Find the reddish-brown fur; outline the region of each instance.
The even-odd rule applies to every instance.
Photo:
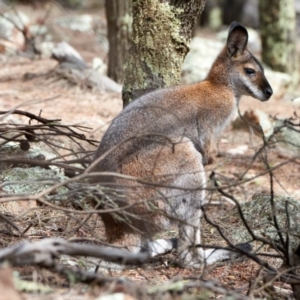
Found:
[[[92,171],[112,172],[96,178],[101,185],[113,191],[108,191],[109,197],[102,197],[101,207],[106,208],[120,207],[132,204],[125,212],[101,215],[105,225],[107,237],[110,242],[126,246],[140,244],[145,238],[150,238],[156,233],[169,228],[174,219],[180,219],[184,222],[176,221],[179,226],[179,238],[180,260],[183,265],[198,266],[206,257],[205,251],[200,248],[188,250],[187,245],[200,243],[200,228],[201,206],[204,200],[205,177],[203,165],[207,164],[211,139],[220,132],[229,121],[241,95],[250,95],[262,101],[268,100],[272,93],[272,89],[266,79],[261,65],[246,48],[248,35],[246,29],[234,21],[230,28],[227,44],[214,63],[206,79],[200,83],[158,90],[140,97],[123,110],[114,120],[101,141],[96,157],[97,161]],[[113,190],[118,189],[118,196]]]

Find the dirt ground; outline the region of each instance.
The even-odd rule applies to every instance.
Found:
[[[49,58],[38,60],[30,60],[26,58],[13,56],[2,58],[0,77],[0,98],[1,112],[16,108],[36,114],[48,119],[60,119],[63,124],[80,124],[90,128],[87,137],[99,140],[110,122],[122,109],[121,95],[112,93],[98,92],[71,85],[62,80],[57,81],[50,77],[43,75],[49,72],[56,66],[57,62]],[[212,149],[213,164],[206,167],[208,177],[212,170],[221,175],[225,183],[235,180],[251,165],[244,178],[253,178],[266,170],[265,164],[260,157],[252,164],[252,157],[263,143],[261,138],[240,130],[233,130],[230,125],[218,139]],[[89,290],[85,285],[79,284],[73,285],[71,289],[66,280],[52,274],[33,268],[21,268],[19,272],[26,279],[38,278],[40,282],[56,287],[55,292],[43,295],[43,299],[89,299],[101,294],[119,291],[131,294],[138,298],[136,293],[132,293],[127,290],[127,286],[121,283],[108,285],[104,287],[90,286]],[[94,228],[90,225],[75,233],[71,231],[60,232],[59,228],[64,226],[67,216],[63,214],[57,214],[48,209],[41,210],[31,203],[21,203],[14,206],[14,214],[21,216],[22,211],[35,207],[42,221],[47,216],[52,221],[45,226],[40,224],[27,232],[27,239],[38,239],[42,237],[59,236],[67,238],[75,237],[103,239],[96,234],[103,234],[101,227],[94,219]],[[136,283],[153,285],[162,283],[174,278],[186,280],[193,278],[201,278],[202,272],[195,270],[185,270],[172,266],[160,266],[148,266],[142,269],[132,269],[124,271],[120,274],[113,274],[116,278],[120,277],[127,278]],[[257,276],[259,268],[252,260],[230,264],[225,263],[219,266],[215,266],[204,278],[218,280],[228,288],[240,288],[243,293],[247,289],[249,282],[253,282]],[[276,194],[300,198],[299,182],[300,178],[300,167],[298,159],[298,163],[293,162],[287,163],[274,171],[274,190]],[[284,99],[278,99],[275,95],[267,102],[262,103],[257,100],[245,97],[239,105],[242,112],[251,109],[258,109],[279,118],[287,118],[292,117],[294,112],[300,113],[299,107],[295,107],[286,95]],[[270,193],[270,176],[266,174],[244,183],[241,187],[229,190],[239,201],[246,201],[255,193],[259,192]],[[90,35],[76,33],[76,38],[71,39],[71,43],[89,63],[95,55],[106,59],[105,51],[100,51],[101,45]],[[277,147],[268,149],[268,158],[270,166],[275,166],[288,160],[291,156],[283,150]],[[0,234],[3,245],[7,246],[18,241],[18,237],[5,236]],[[226,151],[248,145],[248,150],[240,155],[231,155]],[[40,294],[22,293],[23,299],[42,299]],[[21,217],[19,225],[25,227],[32,214],[28,213],[26,217]],[[24,80],[25,73],[33,73],[42,75],[30,80]],[[15,122],[23,122],[21,117],[15,115],[11,118]],[[73,220],[69,226],[74,226],[78,220]],[[93,228],[93,232],[89,232],[89,228]],[[289,288],[283,285],[284,290]],[[90,150],[96,150],[92,146]],[[165,294],[164,299],[168,299]]]

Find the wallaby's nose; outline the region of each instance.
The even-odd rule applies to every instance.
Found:
[[[269,98],[272,96],[273,92],[272,88],[270,86],[266,88],[264,92],[265,92],[265,95]]]

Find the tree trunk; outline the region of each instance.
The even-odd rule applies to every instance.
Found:
[[[227,25],[231,24],[231,22],[236,21],[241,22],[241,18],[243,9],[246,2],[245,0],[222,0],[218,2],[222,3],[221,4],[221,7],[223,11],[223,23]]]
[[[123,102],[125,106],[138,97],[150,91],[165,87],[174,85],[180,83],[181,68],[183,60],[188,52],[193,26],[203,10],[206,0],[167,0],[163,1],[159,0],[132,0],[132,7],[133,21],[131,45],[125,75],[125,79],[123,89]]]
[[[129,48],[132,24],[131,7],[131,0],[105,0],[105,8],[107,21],[108,35],[109,46],[108,69],[108,76],[114,80],[119,83],[123,83],[124,77],[124,71],[125,63],[127,59]]]
[[[293,81],[298,80],[298,62],[296,50],[296,19],[294,5],[294,0],[275,0],[271,2],[270,1],[260,0],[259,2],[260,18],[260,27],[262,43],[262,61],[275,70],[288,73],[294,77]]]

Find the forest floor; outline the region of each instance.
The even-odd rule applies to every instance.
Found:
[[[42,75],[29,80],[24,80],[24,74],[29,73],[41,74],[50,72],[56,66],[57,62],[49,58],[38,60],[31,60],[20,57],[9,57],[2,63],[0,75],[0,102],[2,112],[16,108],[50,119],[60,119],[63,124],[79,124],[90,128],[89,133],[85,133],[87,137],[99,140],[110,122],[122,109],[122,100],[120,94],[93,91],[76,86],[71,85],[63,80],[57,81],[50,77]],[[266,170],[266,165],[260,157],[252,164],[252,159],[255,153],[263,144],[262,138],[240,130],[234,130],[230,125],[213,145],[211,155],[214,163],[206,167],[207,175],[213,170],[228,180],[237,178],[251,165],[246,177],[255,177]],[[108,284],[102,287],[94,285],[87,286],[83,284],[69,284],[68,280],[50,272],[27,266],[17,269],[24,279],[35,280],[53,287],[54,291],[43,295],[34,293],[22,292],[22,299],[91,299],[103,294],[108,294],[116,291],[131,294],[138,299],[137,291],[133,292],[120,281]],[[35,209],[41,220],[27,232],[26,239],[39,239],[43,237],[86,238],[104,239],[102,224],[84,227],[78,232],[54,230],[53,222],[57,222],[56,228],[64,228],[67,216],[61,213],[55,214],[49,207],[42,210],[36,203],[28,202],[20,202],[12,206],[6,205],[5,210],[13,209],[13,215],[20,215],[23,211]],[[126,278],[145,286],[161,284],[175,278],[181,278],[185,280],[198,278],[202,275],[202,271],[183,269],[173,266],[150,266],[143,268],[125,270],[121,273],[114,272],[109,275],[118,278]],[[215,266],[205,275],[206,279],[218,280],[229,289],[240,289],[243,293],[248,288],[249,282],[255,281],[260,267],[254,261],[248,260],[231,264],[225,263]],[[279,195],[290,196],[300,200],[300,163],[290,162],[283,165],[274,171],[274,192]],[[275,95],[267,102],[263,103],[245,96],[240,103],[241,112],[258,109],[278,118],[292,118],[295,111],[300,115],[300,110],[286,97],[279,99]],[[253,194],[260,192],[270,194],[270,179],[268,173],[243,184],[244,186],[229,190],[239,201],[248,201]],[[93,57],[100,56],[105,60],[105,54],[99,50],[98,42],[89,35],[77,33],[70,39],[70,43],[89,63]],[[287,161],[292,156],[283,148],[276,147],[268,149],[268,163],[273,166]],[[22,238],[5,236],[0,233],[0,239],[3,245],[7,246],[18,242]],[[241,154],[230,154],[226,151],[247,145],[247,150]],[[51,225],[45,226],[44,216],[53,217]],[[23,122],[22,118],[14,115],[13,120],[17,122]],[[27,224],[24,217],[20,223],[25,229]],[[164,295],[164,299],[176,299],[171,296]],[[77,222],[85,217],[77,216]],[[90,150],[94,151],[95,147],[90,146]],[[93,232],[89,232],[89,228],[94,228]],[[281,285],[285,289],[289,289],[285,285]],[[226,209],[232,209],[229,204]],[[96,222],[96,217],[90,222]]]

